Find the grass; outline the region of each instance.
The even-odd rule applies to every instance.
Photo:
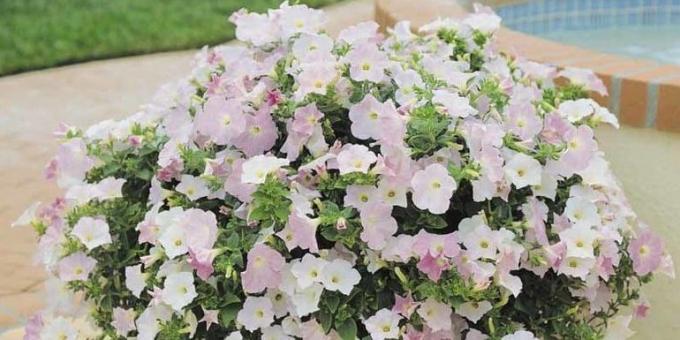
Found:
[[[230,14],[242,7],[258,11],[278,6],[281,0],[43,0],[0,0],[0,76],[44,68],[92,60],[164,51],[179,50],[217,44],[232,39],[234,35],[234,26],[226,20]],[[299,2],[317,7],[329,4],[340,0],[304,0]]]

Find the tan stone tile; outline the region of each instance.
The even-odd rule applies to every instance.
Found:
[[[40,291],[17,294],[5,295],[0,296],[0,306],[3,312],[0,315],[0,328],[10,327],[18,324],[33,314],[43,306],[44,294]],[[6,309],[9,309],[9,313],[5,313]]]

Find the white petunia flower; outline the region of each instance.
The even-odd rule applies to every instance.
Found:
[[[599,233],[590,227],[582,226],[574,227],[559,232],[560,240],[565,242],[567,249],[566,257],[570,257],[591,258],[595,258],[594,249],[594,242],[598,239]]]
[[[99,246],[106,244],[110,244],[112,241],[108,224],[103,219],[88,217],[83,217],[78,220],[71,233],[78,238],[87,248],[89,251]]]
[[[516,153],[503,168],[507,180],[514,184],[517,189],[532,185],[540,185],[542,181],[542,166],[537,160],[532,157],[522,153]]]
[[[593,203],[586,199],[579,197],[572,197],[567,200],[565,210],[564,209],[565,214],[573,224],[574,227],[582,226],[589,227],[600,225],[600,218],[597,211],[597,207]]]
[[[297,279],[298,287],[304,289],[316,282],[321,282],[322,278],[321,276],[323,268],[329,263],[325,260],[310,254],[306,254],[301,261],[292,265],[291,271]]]
[[[585,280],[586,277],[597,261],[593,258],[568,257],[563,259],[559,267],[559,273],[574,277],[580,278]]]
[[[620,340],[627,339],[631,337],[636,333],[629,328],[632,319],[632,315],[618,315],[608,320],[607,328],[606,333],[603,339],[606,340]]]
[[[252,332],[258,329],[268,327],[272,324],[274,320],[273,307],[271,301],[265,297],[258,297],[248,296],[246,299],[242,309],[237,313],[237,321],[245,327],[245,329]]]
[[[349,295],[355,285],[359,283],[361,279],[361,276],[357,270],[353,268],[352,264],[342,259],[336,259],[324,266],[321,275],[321,280],[325,289],[332,291],[339,291],[345,295]]]
[[[181,312],[182,308],[192,302],[197,295],[194,284],[194,280],[193,273],[188,272],[171,273],[166,277],[162,294],[162,300],[169,305],[176,311]]]
[[[146,274],[143,274],[141,269],[142,265],[140,264],[133,266],[129,266],[125,268],[125,284],[128,289],[134,294],[138,299],[146,286]]]
[[[167,227],[163,232],[159,238],[159,241],[165,251],[166,255],[171,259],[188,252],[188,246],[186,240],[186,235],[184,229],[180,224],[174,223]]]
[[[268,288],[266,292],[265,297],[269,298],[272,303],[273,307],[273,311],[276,317],[279,318],[285,316],[290,312],[288,311],[289,305],[289,300],[286,294],[282,291],[278,289],[272,288]]]
[[[242,340],[243,338],[242,333],[241,335],[240,331],[235,331],[231,333],[223,340]]]
[[[46,322],[42,329],[40,333],[40,339],[44,339],[65,340],[74,340],[78,339],[78,333],[73,323],[63,317],[59,316]]]
[[[315,312],[319,310],[318,306],[323,289],[322,285],[318,283],[315,283],[305,289],[295,291],[297,292],[291,297],[291,302],[295,310],[295,314],[299,317],[303,317],[311,313]]]
[[[274,325],[267,328],[262,329],[262,333],[261,338],[263,340],[294,340],[294,338],[286,334],[283,329],[281,325]]]
[[[492,304],[488,301],[482,301],[480,302],[467,302],[462,304],[456,308],[456,313],[462,316],[475,323],[486,313],[492,309]]]
[[[193,175],[181,175],[180,183],[176,186],[175,190],[187,196],[190,200],[195,201],[199,199],[207,196],[211,193],[204,180],[199,177],[191,176]]]
[[[289,164],[288,159],[281,159],[273,156],[257,155],[245,161],[242,165],[241,183],[257,184],[261,184],[265,182],[267,175],[276,171],[280,168]]]
[[[395,312],[388,309],[381,309],[374,315],[370,317],[363,322],[372,339],[376,340],[391,339],[399,339],[399,326],[398,324],[402,317]]]
[[[531,332],[523,330],[519,330],[514,333],[506,335],[501,338],[501,340],[539,340]]]
[[[36,221],[36,215],[42,203],[40,202],[35,202],[20,215],[11,225],[12,228],[19,226],[27,226]]]

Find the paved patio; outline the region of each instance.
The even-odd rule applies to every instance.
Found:
[[[0,309],[0,339],[13,339],[18,337],[18,332],[1,333],[23,322],[25,317],[41,307],[43,270],[31,264],[36,241],[33,231],[27,228],[10,229],[9,224],[33,201],[50,201],[58,192],[55,186],[42,180],[43,165],[52,157],[57,145],[50,134],[61,121],[84,127],[103,119],[124,117],[132,113],[142,104],[148,101],[159,86],[189,73],[189,62],[194,51],[185,51],[95,62],[8,77],[0,79],[0,187],[5,189],[0,199]],[[663,234],[676,262],[680,263],[680,233],[674,232],[680,221],[680,134],[663,133],[655,130],[624,127],[618,131],[606,128],[598,131],[601,146],[624,185],[635,209],[641,217]],[[680,296],[675,291],[679,284],[660,276],[647,290],[653,309],[650,318],[636,327],[640,339],[647,337],[669,339],[680,332],[677,313],[680,308]],[[358,0],[328,8],[331,20],[327,30],[334,32],[347,25],[373,18],[372,1]]]

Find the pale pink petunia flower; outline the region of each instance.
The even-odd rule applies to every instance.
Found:
[[[485,259],[495,259],[498,247],[497,237],[495,231],[491,230],[486,224],[481,224],[476,226],[470,231],[461,236],[461,240],[468,252],[468,256],[472,259],[484,258]]]
[[[379,198],[377,196],[377,190],[374,186],[370,185],[351,185],[346,188],[346,194],[344,197],[343,202],[344,206],[349,207],[353,207],[360,211],[366,206],[374,202],[379,202]]]
[[[338,34],[338,40],[343,41],[349,44],[353,45],[360,42],[366,42],[377,43],[380,38],[380,34],[378,33],[379,25],[372,21],[365,21],[367,22],[362,22],[344,29]]]
[[[84,179],[86,174],[91,168],[95,166],[95,162],[91,157],[87,155],[87,146],[82,138],[72,138],[60,145],[54,160],[55,164],[50,166],[56,168],[56,175],[59,186],[63,188],[76,184],[80,184]]]
[[[362,241],[367,242],[369,248],[375,250],[379,250],[385,247],[388,238],[396,233],[398,228],[396,220],[391,216],[392,210],[392,206],[380,203],[374,203],[367,206],[360,213],[360,217],[363,228],[360,237]]]
[[[292,234],[292,237],[294,244],[304,250],[308,250],[313,253],[318,253],[319,250],[316,237],[316,233],[319,223],[319,219],[314,219],[298,213],[290,213],[288,220],[288,226]]]
[[[86,255],[82,252],[77,252],[61,259],[58,264],[58,269],[59,277],[63,282],[78,281],[83,281],[87,280],[89,275],[94,268],[97,262],[96,260]]]
[[[416,91],[417,88],[424,88],[424,83],[419,73],[414,70],[403,70],[399,69],[393,79],[398,87],[397,91],[395,93],[395,101],[401,105],[415,104],[417,102],[418,98]]]
[[[232,171],[229,175],[225,181],[224,186],[224,190],[231,195],[235,197],[239,200],[243,202],[250,202],[252,198],[252,194],[257,190],[257,184],[243,183],[242,179],[243,173],[243,163],[246,161],[242,159],[238,159],[233,162],[232,167]]]
[[[356,172],[367,173],[371,165],[377,161],[376,155],[365,146],[358,144],[346,144],[337,156],[338,169],[339,169],[341,175]]]
[[[442,256],[451,258],[457,256],[461,250],[455,233],[443,234],[444,235],[428,233],[424,230],[420,230],[418,234],[415,235],[412,247],[414,252],[418,254],[421,257],[428,255],[435,257]]]
[[[26,323],[24,330],[25,334],[23,340],[41,340],[40,335],[42,329],[44,325],[44,321],[41,312],[39,312],[29,317]]]
[[[396,177],[392,178],[384,178],[378,183],[378,187],[375,192],[375,198],[386,204],[394,206],[407,207],[407,199],[408,181],[403,181]]]
[[[543,129],[543,123],[537,114],[533,105],[524,103],[519,105],[510,105],[507,110],[508,112],[508,120],[506,125],[509,131],[520,137],[521,140],[531,140]]]
[[[239,100],[233,99],[227,100],[219,96],[212,96],[205,103],[203,109],[198,111],[195,118],[194,125],[198,132],[208,137],[218,145],[229,145],[231,141],[245,130],[246,122],[242,104]]]
[[[425,302],[422,303],[418,309],[418,313],[429,327],[434,331],[449,331],[452,327],[452,323],[451,319],[452,311],[451,307],[447,304],[442,303],[437,301],[432,298],[428,298]]]
[[[314,125],[309,130],[311,131],[296,131],[294,125],[297,120],[290,120],[286,123],[287,137],[284,143],[281,147],[281,151],[287,155],[287,159],[292,161],[298,158],[305,144],[309,143],[313,143],[314,139],[312,139],[313,135],[322,128],[318,125]],[[307,147],[311,149],[311,146]],[[325,146],[325,141],[323,143]]]
[[[263,153],[273,147],[278,137],[276,126],[270,114],[266,112],[259,112],[253,115],[251,114],[246,115],[246,126],[245,131],[240,134],[233,140],[233,144],[242,151],[249,157]]]
[[[363,81],[380,82],[385,79],[385,71],[389,65],[389,60],[386,54],[378,48],[375,44],[367,43],[361,43],[354,46],[350,52],[346,57],[347,62],[349,62],[350,66],[349,70],[351,78],[356,81]]]
[[[116,333],[120,336],[126,337],[130,331],[136,330],[135,322],[136,314],[133,308],[126,309],[119,307],[113,308],[113,318],[112,325],[116,331]]]
[[[658,269],[661,263],[664,247],[664,243],[661,237],[655,234],[650,229],[643,229],[636,238],[633,239],[628,247],[628,251],[633,261],[633,267],[636,273],[640,275],[646,275]]]
[[[467,97],[463,97],[456,93],[445,90],[435,90],[432,100],[433,104],[438,104],[444,107],[447,114],[453,117],[464,118],[477,114],[477,110],[471,106]]]
[[[416,310],[420,303],[415,302],[412,297],[411,292],[408,292],[406,296],[401,296],[395,293],[395,303],[393,307],[392,306],[392,311],[398,313],[407,318],[410,318],[411,314]]]
[[[264,244],[257,244],[248,252],[247,259],[247,266],[245,271],[241,273],[241,281],[245,292],[250,293],[257,293],[261,292],[266,288],[276,288],[281,281],[281,271],[285,264],[285,260],[281,254],[275,250]]]
[[[324,34],[313,34],[305,33],[300,35],[300,37],[296,39],[292,46],[292,53],[302,63],[309,61],[313,61],[309,58],[316,58],[319,56],[329,56],[333,57],[331,53],[333,49],[334,45],[333,39]]]
[[[428,276],[429,279],[435,282],[439,281],[440,278],[443,271],[448,270],[451,266],[450,262],[444,257],[441,255],[432,256],[429,252],[422,256],[417,264],[417,268]]]
[[[349,111],[349,117],[352,122],[351,129],[353,135],[360,139],[367,139],[371,138],[378,141],[382,135],[382,130],[385,128],[384,123],[385,120],[399,120],[397,111],[391,99],[383,103],[379,102],[373,95],[368,94],[358,103],[352,106]]]
[[[564,136],[567,143],[567,150],[560,159],[560,161],[565,168],[566,175],[568,174],[580,171],[586,168],[597,150],[597,143],[594,139],[594,134],[592,129],[586,125],[582,125],[577,128],[568,130]]]
[[[300,73],[294,76],[299,86],[295,93],[295,98],[298,100],[302,100],[309,94],[314,94],[325,95],[327,92],[327,87],[338,78],[338,71],[335,63],[327,62],[316,62],[303,65]]]
[[[304,33],[313,34],[319,32],[324,24],[327,20],[327,16],[323,11],[316,9],[312,9],[305,5],[297,5],[289,6],[285,1],[279,9],[269,12],[274,15],[280,28],[281,32],[282,38],[287,39],[298,33]]]
[[[449,174],[448,170],[443,166],[439,164],[431,164],[426,168],[415,173],[411,181],[411,186],[413,189],[413,201],[417,208],[430,211],[435,214],[444,214],[448,209],[450,204],[450,200],[457,185],[455,181]]]
[[[188,264],[194,269],[196,270],[196,273],[202,280],[207,281],[210,277],[214,271],[213,262],[216,256],[221,252],[217,249],[193,248],[189,247],[189,257],[187,260]]]
[[[279,30],[278,26],[274,20],[270,18],[265,14],[255,13],[248,13],[244,8],[232,14],[229,18],[230,21],[236,25],[236,36],[238,40],[251,43],[255,46],[262,46],[273,42],[279,39]]]

